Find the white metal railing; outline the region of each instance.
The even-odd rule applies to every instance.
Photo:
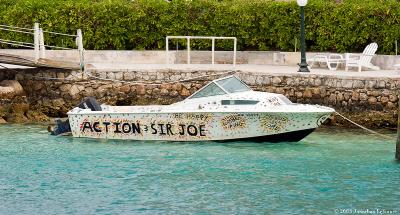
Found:
[[[29,34],[33,35],[33,43],[29,42],[16,41],[10,40],[0,39],[0,43],[10,45],[28,48],[34,48],[34,60],[36,64],[40,58],[46,58],[46,51],[45,53],[46,48],[60,49],[67,50],[72,50],[72,48],[57,46],[46,45],[44,42],[44,33],[52,35],[66,36],[75,38],[75,43],[79,52],[80,69],[83,69],[84,65],[84,53],[82,32],[79,28],[76,35],[47,31],[45,31],[41,28],[39,23],[35,23],[33,29],[4,25],[0,25],[0,30],[20,33]]]
[[[234,41],[233,60],[233,65],[236,65],[236,60],[237,42],[237,38],[235,37],[224,37],[206,36],[167,36],[166,39],[166,64],[169,64],[169,40],[172,39],[186,39],[187,41],[187,64],[191,63],[190,51],[191,53],[190,44],[191,39],[211,39],[212,41],[212,64],[215,64],[215,40],[232,40]]]
[[[0,25],[0,30],[14,32],[34,35],[34,29],[25,28],[19,27],[10,26],[6,25]],[[0,43],[10,45],[18,46],[28,48],[34,48],[36,44],[28,42],[16,41],[10,40],[0,39]]]

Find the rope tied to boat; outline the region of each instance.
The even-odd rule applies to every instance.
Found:
[[[123,83],[131,84],[144,85],[156,85],[156,86],[164,84],[172,84],[180,82],[184,82],[193,81],[204,78],[217,76],[232,75],[238,72],[236,71],[238,70],[234,70],[223,72],[217,73],[198,76],[191,78],[177,80],[173,81],[169,81],[160,83],[138,81],[131,81],[121,80],[109,78],[103,78],[96,76],[93,75],[89,73],[85,70],[83,70],[82,75],[86,75],[91,78],[93,79],[105,81],[109,81]],[[62,80],[71,81],[75,81],[83,78],[71,73],[71,77],[62,78],[42,77],[37,76],[33,75],[29,75],[29,77],[33,79],[46,80],[57,80],[64,81]],[[1,64],[0,63],[0,67],[13,71],[17,73],[18,73],[18,71],[14,69],[10,68],[7,67]]]
[[[87,76],[92,78],[95,79],[106,81],[111,81],[123,83],[137,84],[154,85],[159,85],[167,83],[172,84],[172,83],[183,82],[191,81],[196,80],[201,78],[210,77],[229,74],[231,75],[237,72],[236,70],[235,70],[219,73],[204,75],[186,79],[167,82],[159,83],[148,82],[132,81],[119,80],[115,79],[104,78],[98,77],[88,73],[85,69],[82,73],[82,74],[86,74]],[[356,126],[371,133],[372,133],[387,139],[393,140],[394,138],[387,135],[382,134],[367,128],[353,121],[339,113],[340,112],[335,111],[334,113],[351,123]],[[34,78],[48,80],[68,80],[72,81],[75,79],[69,78],[57,78],[43,77],[39,77],[32,75],[31,74],[31,78]],[[17,72],[16,70],[7,67],[1,64],[0,63],[0,67],[11,70]],[[72,74],[70,74],[74,77],[79,79],[80,77]]]
[[[170,81],[159,83],[150,82],[136,81],[131,81],[121,80],[109,78],[104,78],[92,75],[93,74],[89,74],[86,70],[82,73],[94,79],[105,81],[110,81],[122,83],[136,84],[151,85],[173,84],[176,83],[181,82],[185,82],[197,80],[203,78],[218,76],[231,75],[235,74],[237,72],[236,70],[232,70],[230,71],[217,73],[205,75],[203,75],[191,78],[175,80],[176,81]]]
[[[335,111],[335,115],[336,114],[340,116],[344,119],[360,128],[369,132],[377,135],[387,139],[393,140],[394,138],[384,134],[382,134],[367,128],[353,121],[339,113],[340,112]]]

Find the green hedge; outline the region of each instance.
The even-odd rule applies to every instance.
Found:
[[[271,50],[294,51],[295,41],[299,36],[299,9],[295,1],[289,2],[277,2],[265,0],[174,0],[170,3],[163,0],[73,0],[0,0],[0,24],[31,27],[34,22],[39,22],[45,30],[69,33],[75,33],[75,29],[81,28],[84,35],[84,45],[86,49],[116,49],[120,50],[143,49],[164,49],[166,35],[193,35],[234,36],[238,38],[238,50]],[[325,0],[310,0],[306,8],[306,34],[308,51],[360,52],[370,42],[377,42],[379,46],[378,53],[393,54],[395,50],[395,40],[400,40],[400,2],[392,0],[361,1],[357,4],[355,0],[339,4]],[[50,37],[46,34],[46,42],[51,45],[72,45],[73,41],[64,37]],[[7,33],[0,30],[0,38],[25,41],[31,39],[19,33]],[[192,43],[194,49],[210,49],[212,42],[196,40]],[[232,50],[232,43],[217,41],[217,48],[221,50]],[[179,40],[179,49],[185,48],[185,40]],[[176,41],[169,45],[175,49]]]

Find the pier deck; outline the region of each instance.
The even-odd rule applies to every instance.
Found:
[[[22,56],[10,54],[0,53],[0,63],[32,67],[38,67],[55,68],[64,69],[79,70],[80,68],[79,62],[64,61],[51,59],[41,58],[39,58],[36,63],[33,57]]]

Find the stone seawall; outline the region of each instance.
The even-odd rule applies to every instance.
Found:
[[[129,105],[168,104],[182,100],[215,78],[224,76],[232,71],[226,70],[214,71],[210,70],[146,69],[110,71],[93,70],[89,71],[92,76],[76,71],[66,71],[50,69],[19,69],[0,71],[0,80],[13,79],[19,81],[25,92],[24,98],[29,107],[24,109],[24,118],[30,118],[27,114],[29,110],[37,115],[42,113],[51,117],[66,117],[66,112],[80,102],[84,97],[93,96],[101,102],[113,105]],[[398,90],[400,86],[400,79],[386,78],[368,78],[305,74],[275,74],[237,71],[234,73],[255,90],[284,94],[293,102],[326,105],[334,108],[338,111],[360,123],[369,127],[397,127],[397,114]],[[0,106],[4,106],[20,97],[2,99]],[[7,116],[7,111],[0,112],[0,116],[8,121],[13,121],[12,117]],[[331,123],[344,123],[337,118],[332,117]],[[196,78],[205,75],[209,76],[183,82],[179,81]],[[94,78],[111,79],[116,81],[99,80]]]

